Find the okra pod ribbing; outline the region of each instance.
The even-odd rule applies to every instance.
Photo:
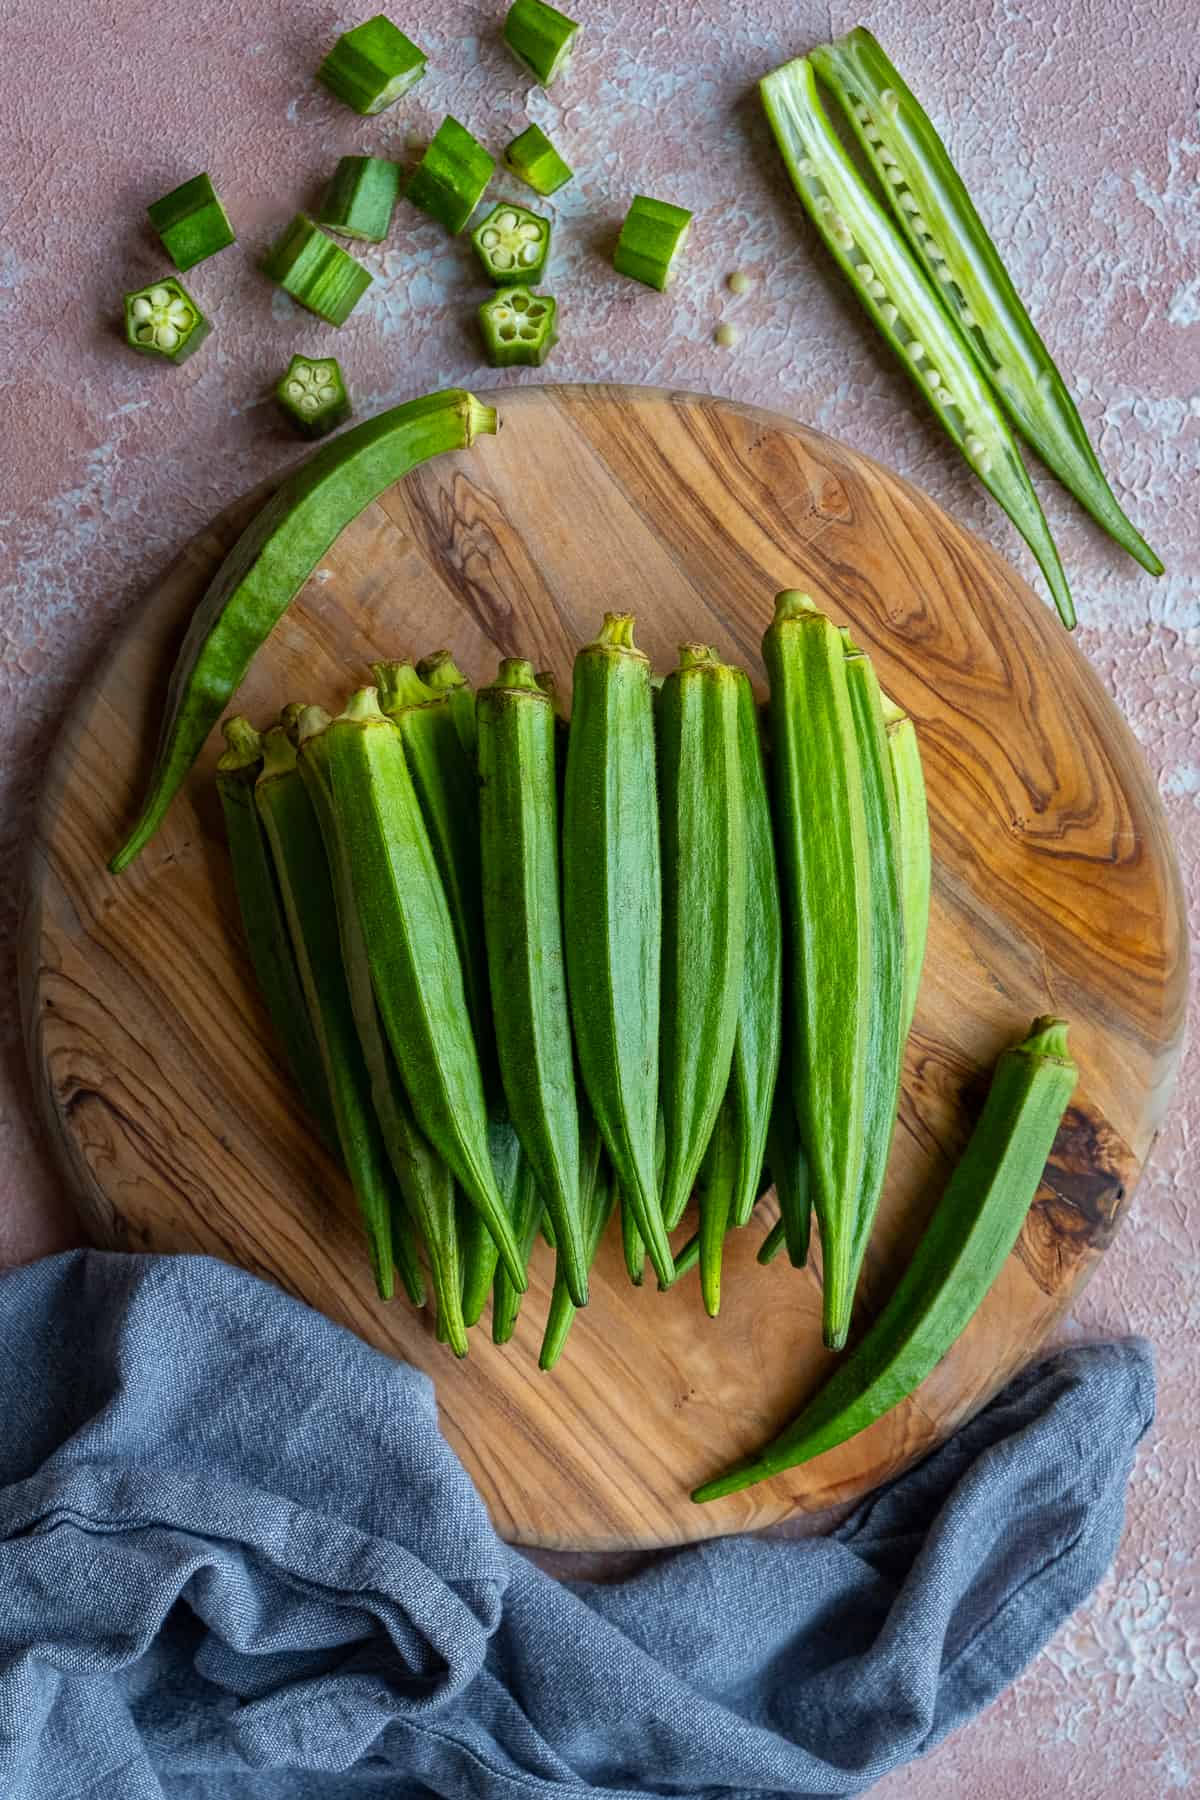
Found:
[[[913,721],[884,693],[882,707],[896,793],[901,864],[900,881],[905,940],[905,996],[902,1032],[907,1039],[915,1011],[927,939],[931,885],[931,854],[926,795],[920,750]]]

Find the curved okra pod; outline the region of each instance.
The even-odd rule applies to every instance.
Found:
[[[271,852],[255,799],[255,785],[262,766],[262,737],[244,717],[234,717],[223,724],[227,747],[217,764],[217,786],[222,805],[235,884],[247,946],[262,995],[300,1093],[328,1147],[337,1150],[338,1136],[331,1096],[299,972]]]
[[[446,695],[464,750],[473,761],[477,751],[476,696],[448,650],[443,649],[420,659],[416,666],[418,674],[434,693]]]
[[[341,716],[328,725],[330,775],[334,806],[352,877],[354,897],[384,1025],[419,1125],[485,1218],[517,1289],[525,1286],[524,1268],[489,1159],[483,1082],[468,1015],[461,966],[448,906],[397,728],[380,710],[374,688],[356,693]]]
[[[1022,534],[1039,563],[1064,624],[1071,628],[1076,618],[1059,557],[1013,436],[971,352],[893,223],[861,179],[821,105],[812,63],[801,57],[772,72],[759,83],[762,102],[796,192],[872,320],[924,394],[949,437]]]
[[[1114,541],[1154,575],[1162,574],[1162,563],[1122,511],[1101,468],[1076,407],[1049,352],[1038,333],[932,122],[872,34],[861,27],[811,53],[812,65],[837,98],[878,177],[907,240],[938,289],[945,308],[1018,431]]]
[[[850,1320],[853,1241],[864,1155],[864,1125],[870,1039],[871,957],[871,870],[861,763],[839,631],[806,596],[788,590],[777,597],[775,617],[762,640],[770,685],[770,721],[777,838],[791,966],[787,1029],[795,1109],[823,1240],[823,1337],[831,1350],[844,1346]]]
[[[896,792],[901,864],[900,879],[905,941],[905,995],[902,1034],[907,1038],[914,1016],[926,946],[931,893],[931,853],[926,794],[919,746],[913,721],[888,695],[882,694],[882,709]]]
[[[343,966],[359,1040],[367,1068],[375,1110],[407,1218],[416,1226],[426,1247],[434,1289],[439,1333],[458,1357],[468,1353],[461,1307],[462,1276],[452,1174],[418,1128],[379,1014],[369,962],[355,903],[352,876],[333,805],[327,727],[331,720],[321,707],[304,707],[294,724],[300,772],[319,822],[333,883]],[[393,1209],[393,1236],[403,1242],[396,1232],[400,1209]]]
[[[705,1153],[730,1076],[741,1001],[746,928],[745,814],[739,731],[739,693],[736,672],[704,646],[683,645],[679,666],[664,682],[657,711],[663,892],[661,1099],[667,1145],[661,1209],[668,1230],[681,1218]]]
[[[463,390],[448,390],[400,405],[340,435],[285,478],[224,559],[196,609],[171,676],[159,748],[144,808],[129,837],[108,865],[114,874],[125,868],[148,843],[255,654],[341,529],[382,491],[434,454],[469,447],[478,434],[496,431],[496,412]]]
[[[695,1490],[694,1501],[717,1499],[806,1462],[864,1430],[916,1389],[961,1335],[988,1292],[1015,1243],[1037,1190],[1077,1079],[1063,1020],[1036,1019],[1028,1037],[1000,1057],[980,1119],[904,1275],[870,1330],[790,1425],[755,1458]]]
[[[299,973],[331,1096],[343,1158],[362,1212],[379,1296],[390,1299],[393,1291],[393,1251],[391,1221],[393,1181],[375,1112],[343,967],[335,895],[318,820],[297,766],[296,753],[283,727],[277,725],[264,736],[264,762],[256,786],[256,801],[271,851]]]
[[[572,712],[564,792],[564,917],[570,1005],[583,1084],[602,1136],[660,1280],[669,1280],[673,1266],[654,1175],[658,1088],[662,898],[653,713],[648,659],[634,646],[632,615],[608,614],[596,641],[580,650],[575,663]]]
[[[510,1115],[550,1217],[572,1301],[587,1304],[587,1271],[579,1206],[579,1129],[570,1017],[566,989],[560,897],[559,815],[555,713],[550,697],[537,685],[531,663],[507,659],[500,664],[495,683],[480,690],[477,699],[480,835],[484,922],[499,1064]]]

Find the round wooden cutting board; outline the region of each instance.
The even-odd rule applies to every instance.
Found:
[[[1068,1018],[1081,1082],[1019,1245],[971,1327],[916,1395],[869,1431],[813,1464],[702,1509],[688,1490],[773,1434],[831,1365],[819,1342],[819,1269],[758,1268],[753,1258],[776,1210],[770,1198],[728,1246],[722,1316],[705,1319],[694,1273],[667,1296],[626,1283],[615,1233],[601,1250],[588,1307],[555,1374],[536,1368],[552,1260],[541,1245],[514,1342],[497,1350],[481,1329],[463,1366],[436,1344],[427,1315],[375,1301],[349,1189],[306,1127],[251,980],[213,786],[217,733],[158,837],[126,875],[105,872],[146,782],[169,668],[193,604],[263,493],[223,514],[162,579],[78,704],[57,748],[40,816],[25,929],[23,995],[29,1052],[53,1134],[97,1242],[130,1250],[201,1251],[245,1265],[435,1378],[445,1432],[481,1489],[501,1534],[529,1545],[594,1548],[661,1545],[766,1524],[859,1495],[933,1446],[1034,1352],[1109,1245],[1154,1136],[1176,1066],[1184,1012],[1185,953],[1179,878],[1151,778],[1123,721],[1053,615],[1000,558],[895,475],[780,415],[707,399],[636,388],[551,387],[499,393],[500,435],[425,467],[367,509],[339,538],[253,665],[235,707],[264,722],[290,697],[335,705],[365,679],[368,660],[448,647],[472,679],[491,679],[499,655],[526,655],[568,684],[573,655],[609,608],[636,612],[638,641],[665,670],[681,640],[707,640],[762,682],[759,642],[778,588],[808,587],[875,657],[882,682],[916,719],[927,773],[935,863],[931,934],[888,1184],[859,1298],[858,1323],[868,1320],[894,1283],[962,1145],[997,1054],[1045,1010]]]

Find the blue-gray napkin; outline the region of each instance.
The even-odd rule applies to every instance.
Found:
[[[471,1482],[439,1433],[431,1383],[267,1284],[214,1260],[72,1253],[0,1276],[0,1792],[6,1800],[161,1800],[335,1800],[362,1795],[539,1800],[540,1796],[852,1795],[935,1743],[992,1699],[1095,1586],[1115,1552],[1134,1447],[1153,1415],[1153,1360],[1139,1340],[1066,1350],[1024,1374],[938,1453],[869,1500],[829,1537],[795,1541],[728,1539],[668,1554],[636,1578],[614,1585],[557,1582],[498,1540]]]

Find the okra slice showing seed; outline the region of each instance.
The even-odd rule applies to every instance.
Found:
[[[575,38],[581,26],[543,0],[515,0],[506,16],[503,34],[505,43],[516,58],[542,87],[549,87],[556,75],[562,71],[571,53]]]
[[[406,198],[440,223],[453,235],[463,232],[495,169],[494,158],[474,136],[452,116],[446,115],[410,178]]]
[[[872,34],[861,27],[811,53],[812,65],[837,98],[878,177],[897,220],[984,375],[1019,432],[1103,529],[1150,573],[1160,575],[1163,564],[1122,511],[1106,479],[1063,378],[1036,329],[934,125]]]
[[[203,173],[185,182],[149,206],[148,215],[176,269],[184,271],[235,242],[236,235],[208,174]]]
[[[502,289],[479,307],[479,320],[488,364],[495,368],[519,365],[542,366],[557,341],[556,321],[558,304],[549,294],[534,294],[526,287],[511,287]]]
[[[310,359],[296,354],[275,390],[276,399],[292,424],[306,437],[316,439],[335,429],[352,415],[349,397],[337,359]]]
[[[573,173],[545,133],[537,124],[531,124],[507,145],[503,158],[505,167],[519,179],[541,196],[549,196],[572,179]]]
[[[168,278],[149,287],[126,294],[124,298],[125,341],[136,352],[178,364],[189,358],[211,332],[211,325],[182,284]]]
[[[685,241],[693,215],[683,208],[642,195],[637,195],[632,202],[621,229],[613,259],[616,271],[660,291],[665,289],[672,275],[674,262]]]
[[[424,53],[383,14],[376,15],[341,36],[317,69],[317,78],[335,95],[360,115],[369,116],[382,112],[409,91],[424,76],[427,59]]]
[[[326,322],[339,327],[345,321],[373,281],[369,272],[330,238],[305,214],[297,214],[264,258],[261,269],[302,306]]]
[[[940,424],[980,480],[1006,512],[1036,557],[1064,624],[1071,628],[1076,617],[1061,562],[1014,438],[974,357],[893,223],[862,180],[820,102],[812,63],[801,57],[772,72],[759,83],[761,99],[792,184],[822,238],[876,326],[931,405]]]
[[[348,238],[372,242],[382,242],[390,228],[400,186],[400,168],[394,161],[372,156],[347,156],[340,159],[325,194],[318,215],[318,224]]]
[[[490,212],[472,234],[472,243],[487,278],[497,285],[508,285],[517,281],[534,282],[541,276],[549,253],[551,238],[551,224],[549,220],[515,204],[502,202]]]

